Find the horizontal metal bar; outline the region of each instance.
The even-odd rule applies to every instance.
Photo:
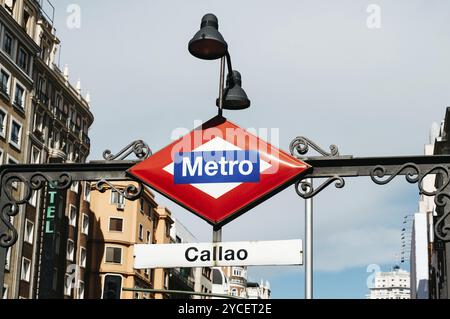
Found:
[[[133,179],[127,176],[126,171],[139,162],[135,161],[94,161],[88,163],[58,164],[60,163],[48,164],[4,165],[0,166],[0,175],[3,175],[11,173],[20,173],[20,175],[25,177],[29,174],[35,174],[36,172],[49,173],[53,172],[70,173],[74,181],[95,181],[103,179],[114,180],[128,180]]]
[[[435,155],[431,156],[416,156],[394,157],[376,157],[354,158],[312,158],[303,160],[307,163],[312,166],[312,170],[303,178],[326,178],[334,176],[346,177],[369,176],[376,166],[383,166],[386,170],[386,175],[394,174],[402,165],[409,163],[413,163],[421,167],[421,169],[426,170],[431,169],[437,165],[450,166],[450,155]],[[401,175],[405,175],[405,171],[398,174]]]
[[[123,291],[141,292],[152,293],[158,293],[165,294],[163,293],[172,294],[194,295],[212,297],[217,297],[229,299],[245,299],[240,297],[221,294],[206,293],[196,292],[192,291],[192,292],[188,291],[170,290],[153,289],[135,288],[122,288]]]

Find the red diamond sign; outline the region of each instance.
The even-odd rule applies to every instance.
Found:
[[[129,169],[129,173],[150,187],[189,210],[213,225],[222,226],[267,199],[289,186],[302,174],[311,167],[267,143],[250,133],[221,117],[215,117],[198,128],[156,153],[146,160]]]

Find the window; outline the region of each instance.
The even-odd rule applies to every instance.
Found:
[[[32,149],[31,154],[31,158],[30,160],[31,164],[39,164],[40,162],[40,150],[37,148],[33,146]]]
[[[7,299],[8,291],[8,287],[7,285],[3,285],[3,294],[1,299]]]
[[[10,144],[11,144],[17,148],[20,149],[21,140],[22,128],[21,124],[15,120],[11,118],[10,138]]]
[[[72,189],[70,190],[76,193],[78,193],[79,183],[78,181],[74,182],[73,182],[70,189]]]
[[[58,233],[60,232],[56,233],[55,240],[55,251],[56,255],[59,255],[60,247],[60,233]]]
[[[119,218],[110,218],[109,225],[109,231],[120,232],[124,231],[123,230],[123,219]]]
[[[5,137],[6,127],[6,122],[7,116],[5,111],[1,109],[0,110],[0,136]]]
[[[113,190],[111,190],[111,204],[122,205],[124,205],[125,201],[125,199],[123,195],[118,193],[117,191]]]
[[[169,286],[169,276],[167,272],[164,272],[164,289],[166,289],[167,290]]]
[[[144,214],[142,213],[144,213],[145,202],[143,198],[140,198],[139,202],[140,204],[140,213]]]
[[[143,240],[143,225],[141,224],[139,224],[139,239],[142,240]]]
[[[24,109],[25,105],[24,106],[25,94],[25,90],[20,84],[16,83],[15,89],[14,98],[13,104],[21,109]]]
[[[39,114],[40,113],[35,113],[34,128],[34,130],[42,133],[43,129],[43,115]]]
[[[33,223],[27,219],[26,218],[25,227],[25,232],[24,237],[25,242],[32,244],[33,244],[34,230],[34,223]]]
[[[75,246],[73,240],[69,239],[68,238],[67,247],[67,260],[72,261],[74,260],[74,254]]]
[[[237,290],[238,289],[235,288],[231,289],[231,295],[233,296],[237,296],[238,295]]]
[[[91,185],[89,182],[87,182],[85,183],[84,194],[84,199],[85,201],[90,202]]]
[[[83,247],[81,247],[80,250],[80,266],[84,268],[86,268],[86,263],[87,253],[85,248]]]
[[[82,227],[82,228],[81,232],[86,235],[88,235],[89,229],[89,216],[85,214],[83,214]]]
[[[166,222],[165,229],[166,233],[166,237],[170,237],[171,224],[170,226],[170,224]]]
[[[149,244],[153,243],[152,242],[152,233],[151,231],[147,231],[146,242]]]
[[[78,299],[84,299],[85,286],[83,281],[79,281],[78,290]]]
[[[240,276],[238,277],[242,276],[242,271],[239,269],[233,269],[233,275],[236,276]]]
[[[72,281],[68,275],[65,275],[64,293],[66,296],[70,296],[71,295],[72,285]]]
[[[37,197],[38,191],[34,190],[32,190],[32,193],[30,198],[29,201],[28,201],[31,206],[36,207],[37,203]]]
[[[55,292],[57,290],[58,276],[58,268],[54,268],[53,276],[52,281],[52,288]]]
[[[26,72],[28,72],[28,55],[26,51],[22,48],[20,48],[19,51],[18,56],[18,60],[17,62],[20,68]]]
[[[31,261],[30,260],[26,258],[22,258],[22,267],[21,276],[21,280],[28,282],[30,281],[31,263]]]
[[[11,249],[9,248],[7,248],[6,256],[5,269],[5,270],[9,271],[10,269],[10,261]]]
[[[77,221],[77,207],[72,205],[70,205],[69,218],[69,222],[70,226],[76,227]]]
[[[5,0],[5,7],[7,10],[11,15],[13,14],[16,2],[16,0]]]
[[[14,158],[8,154],[7,155],[7,164],[10,165],[17,165],[18,163],[18,161]],[[18,187],[18,183],[16,182],[14,182],[11,184],[14,189],[17,189]]]
[[[5,31],[4,35],[2,48],[4,51],[6,53],[11,56],[12,54],[12,49],[13,41],[12,37],[9,33]]]
[[[7,96],[9,95],[9,89],[10,75],[3,70],[1,70],[0,73],[0,92]]]
[[[28,32],[28,23],[30,20],[31,15],[29,11],[27,10],[29,10],[26,6],[23,11],[23,16],[22,27],[26,29]]]
[[[121,264],[122,260],[122,248],[114,247],[106,247],[106,263],[110,263]]]

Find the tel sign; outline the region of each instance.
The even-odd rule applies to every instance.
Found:
[[[276,148],[254,135],[221,117],[216,117],[131,168],[128,173],[160,193],[189,210],[213,225],[222,226],[290,185],[309,170],[310,166],[303,162]]]

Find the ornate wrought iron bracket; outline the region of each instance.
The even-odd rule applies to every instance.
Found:
[[[136,182],[137,186],[130,184],[126,186],[122,189],[123,188],[117,188],[116,186],[105,179],[103,179],[94,184],[94,188],[98,190],[99,192],[103,193],[107,191],[108,189],[112,189],[113,190],[125,198],[132,201],[136,200],[140,198],[143,192],[144,188],[141,182]]]
[[[290,144],[290,153],[294,156],[298,158],[306,159],[305,155],[310,151],[310,147],[320,154],[324,157],[339,157],[339,151],[337,146],[333,144],[329,146],[330,151],[329,153],[324,150],[315,143],[306,137],[300,136],[294,139]]]
[[[333,144],[329,146],[330,152],[327,152],[307,137],[299,136],[294,139],[290,144],[290,152],[293,156],[305,161],[309,159],[334,159],[338,158],[342,159],[344,158],[349,159],[353,156],[340,156],[339,150],[337,146]],[[305,199],[311,198],[315,196],[328,186],[334,182],[336,188],[343,188],[345,185],[345,181],[340,175],[332,175],[325,182],[316,188],[314,188],[313,183],[310,179],[303,179],[296,182],[295,187],[297,194],[301,197]],[[308,157],[304,156],[310,151],[310,147],[322,156]]]
[[[105,150],[103,153],[103,158],[108,161],[117,160],[124,160],[133,153],[139,160],[143,160],[147,158],[152,155],[152,152],[148,145],[142,140],[138,140],[131,143],[125,147],[116,154],[112,154],[111,150]]]
[[[311,172],[295,183],[297,194],[303,198],[310,198],[315,196],[328,186],[334,183],[337,188],[343,188],[345,184],[344,177],[353,177],[366,176],[370,177],[372,181],[378,185],[385,185],[389,183],[398,176],[404,176],[407,182],[413,184],[418,184],[419,194],[426,196],[434,196],[434,200],[437,207],[437,211],[438,215],[435,219],[434,230],[436,238],[445,242],[450,242],[450,155],[435,155],[433,156],[390,157],[348,158],[337,157],[309,158],[303,160],[313,167]],[[439,182],[434,190],[428,190],[424,188],[424,179],[428,176],[439,176]],[[315,189],[307,179],[318,179],[319,177],[328,179],[321,185]]]
[[[31,165],[9,165],[0,167],[0,248],[9,248],[17,242],[17,231],[10,219],[18,214],[21,206],[26,204],[32,196],[34,191],[40,190],[48,184],[58,190],[68,190],[74,181],[90,181],[95,182],[94,187],[102,192],[109,188],[113,189],[129,200],[136,200],[141,196],[144,189],[143,185],[127,174],[127,170],[137,162],[123,160],[133,153],[138,159],[142,160],[151,156],[151,151],[145,142],[140,140],[131,143],[114,156],[108,149],[103,154],[105,161],[98,161],[82,164],[53,164]],[[122,189],[114,186],[110,181],[132,181],[133,183],[126,186]]]
[[[434,167],[422,170],[420,166],[413,163],[407,163],[402,166],[395,172],[386,179],[382,180],[386,175],[386,168],[380,165],[375,167],[371,173],[371,177],[372,181],[379,185],[385,185],[392,181],[397,176],[403,173],[408,183],[418,184],[420,194],[427,196],[434,196],[434,201],[436,205],[442,213],[439,215],[434,224],[434,233],[437,238],[445,242],[450,242],[450,225],[445,222],[450,213],[450,191],[449,187],[450,179],[450,174],[449,167],[444,165],[437,165]],[[440,182],[436,189],[432,191],[426,190],[424,188],[423,182],[425,178],[434,175],[440,175]]]

